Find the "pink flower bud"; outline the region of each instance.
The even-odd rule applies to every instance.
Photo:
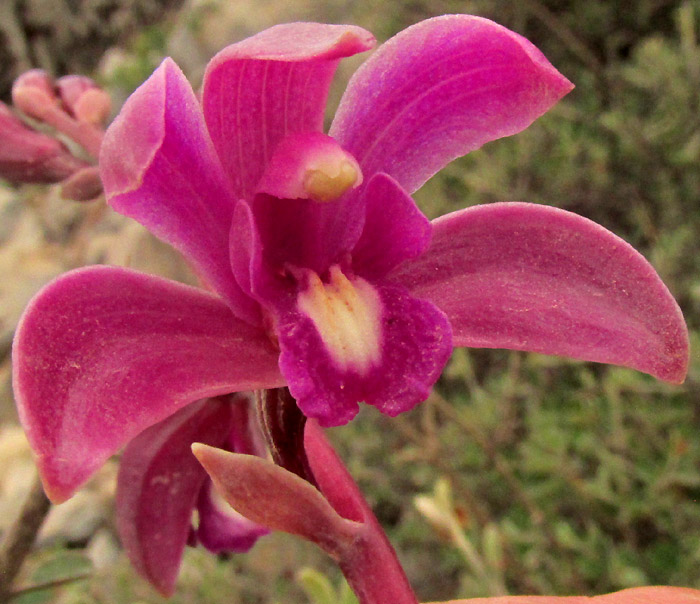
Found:
[[[111,108],[111,101],[109,95],[101,89],[97,85],[92,79],[85,76],[75,75],[68,75],[59,79],[56,84],[60,98],[64,107],[73,117],[82,122],[86,122],[96,125],[103,124],[108,118]]]
[[[33,69],[19,76],[13,84],[12,91],[12,99],[15,106],[29,116],[41,120],[45,114],[47,109],[55,106],[58,100],[56,94],[54,81],[46,72],[40,69]]]
[[[44,134],[35,131],[28,127],[4,104],[0,102],[0,177],[14,182],[52,183],[61,181],[88,165],[72,156],[66,147],[56,140]]]

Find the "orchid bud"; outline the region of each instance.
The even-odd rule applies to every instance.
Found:
[[[0,103],[0,177],[13,182],[50,183],[58,182],[72,175],[77,171],[88,165],[72,156],[66,147],[56,140],[46,135],[33,130],[25,125],[5,104]]]
[[[48,109],[54,107],[58,101],[55,90],[55,84],[52,78],[44,71],[40,69],[33,69],[19,76],[12,85],[12,99],[15,106],[25,114],[36,119],[42,120]]]
[[[79,121],[97,125],[105,123],[111,110],[111,101],[109,95],[104,91],[89,77],[78,75],[68,75],[58,79],[56,85],[62,104],[69,114]]]

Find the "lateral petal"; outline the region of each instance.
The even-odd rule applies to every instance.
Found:
[[[70,271],[47,286],[30,302],[18,326],[13,349],[13,384],[20,417],[35,453],[47,493],[56,503],[65,500],[109,457],[134,436],[194,400],[237,391],[283,386],[277,366],[277,354],[262,330],[236,318],[221,300],[204,291],[122,268],[98,266]]]
[[[258,318],[257,305],[242,293],[231,273],[228,257],[228,240],[235,199],[208,134],[199,102],[183,74],[172,60],[166,59],[150,78],[131,95],[105,135],[100,154],[101,176],[108,202],[115,210],[136,220],[185,255],[202,278],[227,301],[237,315],[254,324]]]
[[[433,239],[428,251],[420,257],[405,263],[389,276],[391,280],[407,286],[414,295],[432,300],[451,320],[455,346],[517,349],[632,367],[672,383],[682,383],[686,373],[689,357],[687,329],[678,305],[651,265],[627,243],[594,222],[569,212],[549,207],[523,203],[500,203],[468,208],[433,221]]]
[[[200,400],[181,409],[161,422],[146,429],[129,443],[121,457],[116,498],[116,516],[120,539],[134,568],[166,597],[172,595],[182,556],[191,528],[193,510],[208,476],[191,451],[192,442],[200,442],[219,447],[226,439],[231,429],[233,401],[222,398]]]
[[[329,85],[339,59],[373,48],[375,41],[373,35],[361,28],[347,25],[329,25],[314,23],[290,23],[276,26],[224,49],[211,60],[205,73],[202,96],[203,109],[208,128],[227,174],[231,177],[237,198],[250,198],[276,145],[289,133],[321,130]]]
[[[386,174],[380,173],[374,175],[363,191],[366,214],[362,233],[352,252],[353,266],[359,273],[370,278],[381,277],[405,260],[419,256],[429,245],[432,227],[429,221],[422,213],[413,200],[392,177]]]
[[[521,36],[487,19],[466,15],[447,15],[426,20],[406,29],[382,45],[354,74],[341,101],[329,134],[358,159],[366,178],[377,172],[388,172],[409,192],[413,192],[448,162],[493,140],[519,132],[544,113],[574,86],[554,69],[541,52]]]

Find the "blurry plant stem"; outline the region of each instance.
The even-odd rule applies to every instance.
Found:
[[[37,476],[26,498],[18,516],[3,535],[0,544],[0,604],[3,604],[9,600],[12,592],[12,585],[33,545],[40,528],[50,508],[51,504],[44,492],[42,484]]]

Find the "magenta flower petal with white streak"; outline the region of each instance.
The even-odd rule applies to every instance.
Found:
[[[353,76],[342,99],[329,133],[359,161],[366,178],[377,172],[390,173],[410,194],[447,163],[493,140],[514,134],[526,128],[573,88],[572,84],[558,72],[532,44],[519,35],[487,19],[466,15],[448,15],[426,20],[406,29],[382,45]]]
[[[275,387],[285,384],[277,367],[277,353],[264,332],[236,318],[219,298],[197,289],[117,267],[93,267],[72,271],[47,286],[31,301],[18,327],[13,350],[14,390],[22,422],[35,453],[46,491],[55,502],[63,501],[116,451],[145,428],[169,416],[179,408],[198,399],[237,391]]]
[[[207,125],[226,172],[232,180],[234,194],[238,198],[250,198],[277,144],[288,135],[297,132],[321,132],[328,90],[339,59],[373,48],[376,39],[369,32],[356,26],[312,23],[290,23],[276,26],[226,48],[217,54],[208,65],[203,84],[202,103]]]
[[[129,443],[121,458],[116,499],[117,524],[121,541],[134,568],[166,597],[172,594],[182,557],[191,529],[193,511],[208,478],[204,470],[191,453],[192,442],[200,442],[220,448],[229,436],[233,421],[232,407],[236,404],[222,398],[198,401],[180,410],[161,422],[145,430]]]
[[[648,262],[626,242],[595,223],[572,213],[550,207],[521,203],[503,203],[472,207],[434,220],[432,244],[425,254],[400,266],[390,279],[409,287],[413,295],[431,300],[446,313],[452,325],[455,346],[517,349],[632,367],[673,383],[683,382],[688,366],[688,334],[681,312],[671,294]]]
[[[259,319],[257,308],[247,296],[243,295],[231,274],[228,258],[229,229],[236,199],[230,189],[206,128],[199,103],[187,80],[172,60],[166,59],[150,78],[133,93],[105,135],[100,154],[101,176],[109,204],[117,211],[133,218],[184,254],[198,273],[230,306],[236,315],[254,324]]]
[[[281,307],[276,318],[280,349],[280,368],[299,407],[306,415],[317,419],[322,426],[344,425],[359,412],[358,402],[362,401],[391,416],[396,416],[425,400],[452,352],[451,328],[445,316],[430,302],[413,297],[402,287],[370,283],[359,277],[347,277],[338,269],[333,269],[329,285],[323,285],[313,276],[294,303],[286,308]]]

